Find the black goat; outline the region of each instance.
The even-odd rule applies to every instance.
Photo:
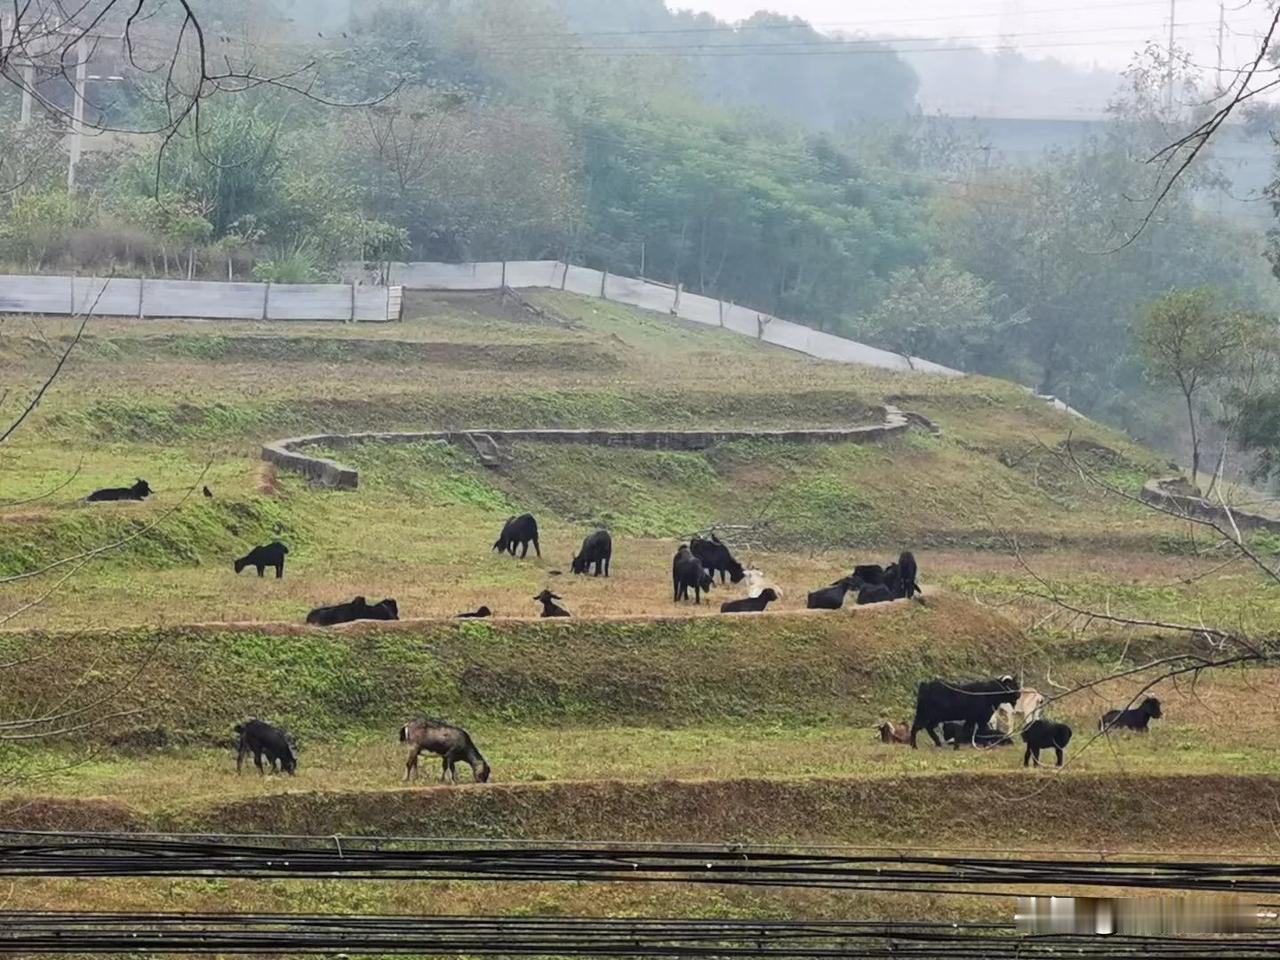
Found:
[[[265,753],[273,773],[280,770],[291,775],[295,774],[297,764],[296,757],[285,733],[281,730],[256,718],[235,726],[234,730],[239,736],[236,765],[237,773],[241,772],[243,760],[247,753],[253,752],[255,764],[261,774],[265,772],[262,760]]]
[[[884,568],[877,564],[860,564],[855,567],[850,577],[859,580],[862,584],[873,585],[883,584],[884,580]]]
[[[720,609],[721,613],[736,613],[763,612],[769,603],[777,600],[778,596],[773,588],[765,588],[758,596],[745,598],[726,602],[721,605]]]
[[[861,605],[867,605],[895,600],[895,595],[887,585],[881,584],[869,584],[861,587],[858,593],[856,604]]]
[[[600,576],[601,572],[608,578],[612,549],[611,535],[606,530],[597,530],[584,539],[579,554],[572,559],[571,566],[573,574],[584,574],[594,565],[594,576]]]
[[[913,749],[917,747],[918,730],[925,730],[938,747],[944,745],[934,728],[945,721],[963,721],[965,725],[961,737],[953,742],[957,750],[960,743],[971,741],[977,728],[990,726],[993,713],[1000,703],[1014,704],[1020,696],[1020,687],[1011,676],[1006,675],[998,679],[961,683],[939,680],[921,682],[917,688],[916,709],[910,736]]]
[[[846,593],[858,585],[853,577],[846,577],[827,587],[808,593],[807,600],[807,609],[837,610],[842,608]]]
[[[1099,724],[1099,731],[1104,732],[1114,729],[1127,729],[1137,732],[1147,733],[1150,720],[1163,717],[1159,700],[1153,697],[1147,697],[1136,709],[1112,710],[1105,713]]]
[[[515,556],[517,547],[521,548],[521,559],[526,558],[530,542],[534,547],[536,555],[540,558],[540,549],[536,519],[530,514],[524,514],[517,517],[508,518],[503,527],[499,537],[492,549]]]
[[[711,591],[714,581],[714,576],[692,552],[689,544],[681,544],[672,560],[672,574],[674,601],[687,600],[689,590],[693,589],[695,596],[695,603],[700,605],[702,592]]]
[[[1021,733],[1021,738],[1026,745],[1024,757],[1024,767],[1029,765],[1033,760],[1038,767],[1040,750],[1053,748],[1056,755],[1056,766],[1061,767],[1064,763],[1065,750],[1072,737],[1072,730],[1067,724],[1043,719],[1038,719],[1024,727]]]
[[[212,499],[214,495],[210,488],[206,484],[202,489],[203,495],[205,498]]]
[[[956,746],[973,745],[978,747],[1009,746],[1013,741],[1009,735],[988,725],[977,727],[966,733],[966,721],[947,721],[941,724],[942,737],[943,743],[950,743]]]
[[[119,488],[107,488],[96,490],[86,497],[86,502],[129,501],[140,501],[151,495],[152,491],[146,480],[138,479],[132,486]]]
[[[902,551],[897,563],[898,587],[895,596],[899,598],[911,598],[917,593],[922,593],[917,583],[918,567],[913,554],[909,551]]]
[[[448,779],[457,784],[456,762],[460,760],[466,762],[471,766],[475,782],[486,783],[490,776],[490,767],[476,747],[466,730],[437,719],[428,718],[407,723],[399,731],[399,742],[413,744],[406,762],[405,782],[417,773],[418,756],[424,750],[442,756],[442,782]]]
[[[745,575],[745,570],[713,532],[710,541],[696,537],[691,540],[690,549],[693,554],[712,575],[719,574],[722,585],[727,574],[732,583],[736,584],[742,581]]]
[[[489,618],[492,614],[490,608],[482,605],[477,610],[458,614],[457,618],[461,619],[484,618]]]
[[[347,603],[315,608],[307,616],[306,623],[319,626],[329,626],[361,620],[399,620],[397,602],[392,598],[385,599],[376,604],[370,605],[362,595]]]
[[[266,567],[275,567],[277,580],[282,578],[285,561],[285,557],[289,552],[288,548],[279,541],[275,541],[269,544],[255,547],[245,556],[234,561],[233,567],[237,575],[250,565],[256,569],[258,577],[262,577]]]
[[[543,603],[543,609],[540,615],[543,618],[565,617],[566,618],[571,616],[568,611],[553,602],[562,599],[560,596],[554,594],[548,589],[544,589],[541,593],[533,598],[534,601]]]

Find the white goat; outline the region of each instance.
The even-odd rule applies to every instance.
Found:
[[[1043,709],[1044,697],[1036,690],[1029,688],[1023,688],[1017,701],[1012,705],[1005,703],[999,704],[992,719],[992,727],[1004,733],[1013,733],[1015,717],[1022,717],[1022,727],[1039,718]]]
[[[784,594],[779,586],[771,581],[762,571],[752,568],[744,571],[747,596],[751,598],[759,597],[765,588],[772,588],[780,599]]]

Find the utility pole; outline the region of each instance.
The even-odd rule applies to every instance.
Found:
[[[67,183],[69,193],[74,193],[76,188],[76,175],[81,156],[84,125],[85,90],[87,79],[88,51],[86,40],[82,36],[77,39],[75,46],[76,63],[72,120]]]
[[[1173,105],[1174,51],[1176,15],[1176,0],[1170,0],[1167,59],[1165,83],[1165,104],[1166,112],[1171,112]]]
[[[1221,95],[1224,89],[1222,81],[1224,32],[1225,28],[1225,0],[1219,0],[1219,16],[1217,36],[1216,92]]]

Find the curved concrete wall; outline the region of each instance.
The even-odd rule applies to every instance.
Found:
[[[1233,519],[1239,530],[1263,530],[1280,533],[1280,520],[1236,509],[1230,510],[1230,518],[1224,506],[1212,504],[1200,497],[1181,492],[1175,488],[1186,483],[1180,476],[1147,481],[1140,494],[1140,498],[1145,502],[1188,517],[1212,521],[1229,530]]]
[[[479,451],[481,442],[490,447],[519,442],[571,443],[656,450],[702,450],[717,444],[738,440],[773,440],[807,443],[859,443],[874,442],[907,430],[911,422],[909,415],[892,406],[884,406],[882,423],[844,428],[821,428],[797,430],[732,430],[712,431],[528,429],[332,434],[317,434],[284,439],[263,445],[262,459],[288,471],[298,473],[319,484],[342,489],[356,489],[359,484],[359,471],[334,460],[301,452],[306,447],[323,446],[337,449],[366,442],[407,443],[434,441],[460,444]]]

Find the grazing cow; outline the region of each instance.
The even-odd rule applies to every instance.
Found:
[[[1056,766],[1061,767],[1064,763],[1064,752],[1072,736],[1072,730],[1067,724],[1043,719],[1037,719],[1025,727],[1020,735],[1026,746],[1024,757],[1024,768],[1033,761],[1039,767],[1039,754],[1042,749],[1054,748],[1056,756]]]
[[[911,598],[914,594],[922,592],[917,582],[918,566],[913,554],[909,551],[902,551],[897,563],[898,583],[898,589],[894,595],[899,598]]]
[[[503,527],[499,537],[492,549],[515,556],[517,547],[521,548],[520,559],[526,558],[529,544],[533,545],[536,554],[540,559],[540,549],[536,519],[530,514],[524,514],[517,517],[508,518]]]
[[[863,585],[859,590],[856,600],[857,605],[867,605],[895,600],[895,595],[887,585],[880,584]]]
[[[769,603],[778,599],[776,592],[771,588],[767,588],[757,597],[750,597],[726,602],[721,605],[720,609],[721,613],[736,613],[763,612]]]
[[[1018,699],[1019,689],[1013,678],[1007,675],[998,679],[961,683],[939,680],[921,682],[917,688],[916,710],[910,735],[912,748],[916,748],[918,731],[925,730],[937,747],[943,744],[934,727],[945,721],[965,721],[963,736],[953,744],[957,750],[961,741],[972,741],[977,728],[989,726],[994,711],[1001,702],[1013,703]]]
[[[877,564],[863,564],[855,566],[850,577],[858,579],[862,584],[875,585],[884,583],[884,568]]]
[[[584,574],[594,564],[594,576],[600,576],[601,572],[608,578],[612,549],[611,535],[606,530],[597,530],[584,539],[580,552],[570,561],[573,574]]]
[[[399,730],[399,741],[412,744],[406,763],[405,782],[417,774],[418,755],[424,750],[442,756],[442,770],[441,781],[450,780],[453,784],[457,784],[456,761],[466,761],[471,766],[475,781],[481,783],[488,782],[490,775],[490,767],[478,750],[467,732],[461,728],[437,719],[426,718],[407,723]]]
[[[1128,729],[1136,732],[1147,733],[1150,720],[1163,717],[1159,700],[1153,697],[1147,697],[1136,709],[1112,710],[1105,713],[1099,724],[1099,731],[1104,732],[1114,729]]]
[[[693,555],[701,561],[705,569],[714,575],[718,573],[722,585],[727,574],[733,584],[741,583],[745,576],[745,570],[713,532],[710,540],[693,537],[690,546]]]
[[[851,589],[855,589],[857,585],[853,577],[846,577],[827,587],[809,593],[807,597],[807,609],[837,610],[842,608],[846,593]]]
[[[884,722],[877,729],[881,742],[906,745],[910,743],[909,726],[905,723],[896,723]]]
[[[695,596],[695,604],[700,604],[702,593],[710,591],[714,582],[714,576],[693,553],[688,544],[682,544],[673,558],[672,567],[674,602],[687,600],[689,589],[693,589]]]
[[[482,605],[477,610],[458,614],[456,618],[462,619],[483,618],[489,618],[492,614],[490,608]]]
[[[1015,718],[1021,717],[1023,726],[1039,718],[1043,708],[1044,698],[1038,691],[1030,688],[1020,689],[1018,701],[1012,705],[1002,703],[997,707],[993,720],[994,727],[1005,732],[1013,732]]]
[[[385,599],[376,604],[370,605],[362,595],[347,603],[315,608],[307,616],[306,623],[319,626],[329,626],[362,620],[399,620],[397,602],[392,598]]]
[[[253,548],[246,556],[234,561],[233,567],[237,575],[250,565],[256,569],[258,577],[262,577],[266,567],[275,567],[277,580],[282,578],[285,560],[285,556],[289,553],[288,548],[279,541],[275,541],[269,544]]]
[[[234,731],[239,735],[236,764],[237,774],[241,772],[243,760],[247,753],[253,752],[255,764],[261,774],[265,773],[262,760],[265,753],[273,773],[281,770],[291,775],[295,774],[297,763],[295,755],[283,731],[258,719],[254,718],[234,727]]]
[[[966,731],[967,725],[965,721],[946,721],[941,726],[943,742],[951,744],[956,747],[967,745],[985,748],[989,747],[1009,745],[1013,742],[1010,736],[988,725],[976,727],[971,731]]]
[[[138,479],[132,486],[124,488],[105,488],[94,491],[86,498],[87,502],[125,501],[140,501],[151,495],[152,491],[146,480]]]
[[[571,616],[568,611],[554,603],[553,601],[563,599],[559,596],[554,594],[548,589],[544,589],[541,593],[533,598],[534,601],[543,603],[543,609],[540,615],[543,618],[549,618],[562,617],[566,618]]]

